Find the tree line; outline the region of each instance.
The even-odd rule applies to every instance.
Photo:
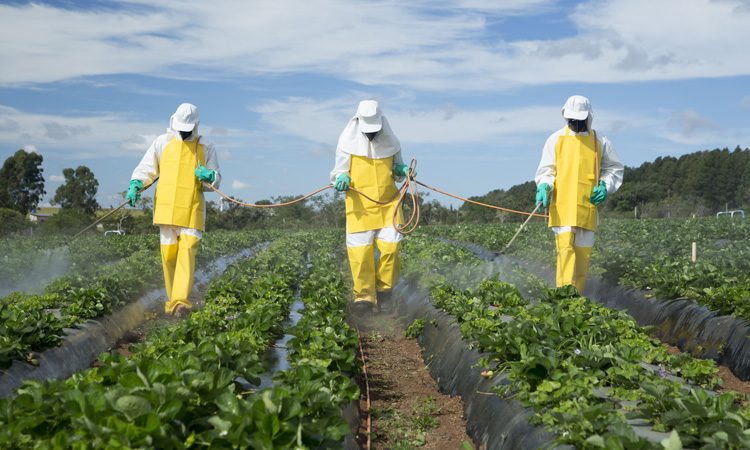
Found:
[[[616,217],[683,217],[712,215],[721,210],[741,208],[750,213],[750,149],[738,147],[731,151],[727,148],[702,151],[675,157],[661,157],[636,167],[625,167],[624,185],[600,207],[601,215]],[[293,228],[322,226],[343,228],[345,223],[344,194],[334,192],[281,208],[265,209],[245,208],[224,200],[223,206],[214,201],[207,202],[207,225],[209,229],[233,229],[275,227]],[[42,167],[43,157],[38,153],[19,150],[6,160],[0,170],[0,234],[18,231],[28,226],[25,216],[37,207],[46,193]],[[64,183],[56,189],[51,203],[62,208],[44,224],[51,231],[75,231],[93,220],[100,206],[96,200],[98,180],[87,166],[63,169]],[[459,208],[447,207],[423,192],[419,197],[422,224],[451,224],[463,222],[521,221],[523,216],[465,203]],[[536,188],[533,180],[504,189],[497,189],[469,199],[522,211],[531,211]],[[127,209],[104,225],[110,228],[122,226],[130,232],[151,232],[151,198],[145,195],[139,203],[139,214]],[[285,202],[297,197],[283,196],[257,201],[261,204]],[[404,208],[407,218],[411,213],[412,197],[407,197]]]
[[[651,218],[705,216],[729,209],[743,209],[750,214],[750,149],[738,147],[731,151],[727,148],[701,151],[675,157],[660,157],[652,162],[646,162],[637,167],[625,167],[624,182],[620,190],[611,196],[599,209],[603,216]],[[504,190],[498,189],[470,199],[524,211],[532,210],[536,186],[532,180]],[[475,222],[485,222],[509,220],[523,220],[523,216],[499,212],[466,203],[460,209],[463,220]]]
[[[41,154],[21,149],[5,160],[0,170],[0,234],[7,234],[25,229],[28,224],[25,216],[36,209],[46,193],[42,166],[43,158]],[[52,230],[76,226],[90,220],[99,208],[96,198],[98,183],[92,171],[87,166],[79,166],[75,168],[67,168],[63,169],[64,183],[57,188],[50,204],[61,206],[61,211],[50,219],[45,227]]]

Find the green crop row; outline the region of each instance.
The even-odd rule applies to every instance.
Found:
[[[287,440],[267,441],[252,448],[340,448],[343,440],[351,431],[342,415],[342,408],[359,398],[359,389],[351,380],[357,370],[356,359],[357,333],[344,321],[348,289],[339,259],[334,257],[334,249],[342,250],[340,237],[329,234],[322,236],[317,233],[304,239],[308,242],[309,272],[301,287],[300,298],[304,305],[299,322],[286,332],[294,336],[287,344],[290,369],[277,373],[270,391],[272,398],[281,399],[287,402],[287,409],[298,412],[295,417],[286,416],[279,422],[281,427],[287,430]]]
[[[158,235],[135,235],[131,236],[85,236],[72,241],[67,241],[60,237],[17,237],[0,241],[0,286],[4,287],[0,292],[7,292],[7,289],[19,286],[28,288],[33,287],[36,292],[47,282],[51,281],[48,274],[59,274],[74,273],[83,275],[94,271],[102,265],[106,265],[139,251],[149,249],[154,250],[158,248]]]
[[[157,249],[138,250],[130,256],[115,264],[104,266],[86,276],[78,274],[61,277],[48,285],[43,294],[12,293],[0,300],[0,368],[9,367],[13,360],[24,360],[35,363],[34,353],[61,343],[63,330],[110,313],[114,309],[130,302],[147,291],[160,286],[162,274],[160,257]],[[204,263],[217,256],[250,247],[267,236],[262,233],[235,233],[210,237],[206,240],[198,254],[199,263]]]
[[[652,338],[625,313],[605,308],[577,295],[571,287],[548,291],[532,301],[525,300],[515,286],[491,277],[483,279],[476,288],[460,289],[455,286],[476,283],[470,276],[482,270],[480,260],[467,251],[432,239],[415,237],[406,241],[404,248],[404,275],[429,290],[436,306],[455,317],[466,340],[486,354],[483,360],[487,376],[502,378],[495,391],[504,398],[515,398],[534,410],[533,423],[545,426],[556,434],[559,444],[573,444],[576,448],[643,449],[680,448],[677,444],[692,448],[748,448],[750,444],[750,410],[746,405],[747,398],[733,393],[712,394],[698,385],[711,389],[718,383],[716,364],[684,355],[673,356],[656,340]],[[638,432],[631,424],[635,420],[646,422],[654,431],[671,432],[663,441],[650,431]]]
[[[342,270],[330,253],[338,240],[305,235],[282,239],[253,259],[234,265],[210,285],[206,307],[192,314],[187,320],[153,332],[144,343],[136,345],[130,358],[114,353],[100,356],[101,366],[64,380],[47,383],[27,382],[13,399],[0,400],[0,448],[158,448],[162,449],[203,448],[339,448],[348,429],[340,408],[358,398],[359,392],[349,377],[355,373],[356,334],[343,320],[347,289]],[[272,387],[260,390],[249,389],[266,369],[263,354],[281,330],[297,288],[304,305],[303,318],[289,332],[296,336],[288,343],[291,368],[275,375]]]
[[[262,448],[262,442],[277,439],[279,418],[289,413],[283,400],[274,397],[272,392],[240,391],[237,379],[256,383],[263,370],[262,354],[280,330],[281,324],[288,314],[299,275],[303,269],[303,244],[287,238],[253,259],[239,264],[213,283],[205,308],[192,314],[190,318],[173,326],[155,331],[144,343],[137,346],[132,357],[104,354],[101,358],[101,366],[76,375],[67,380],[47,383],[27,382],[17,393],[16,399],[0,400],[0,448],[177,448],[200,447],[222,448],[251,447]]]
[[[592,262],[592,273],[598,274],[627,286],[647,290],[651,296],[663,299],[687,297],[725,315],[734,315],[750,321],[750,221],[714,219],[690,219],[686,220],[611,220],[602,222],[597,233]],[[424,234],[476,243],[493,250],[502,250],[518,228],[518,224],[494,224],[426,228]],[[551,266],[555,264],[554,238],[544,223],[531,223],[509,249],[509,253],[530,261],[535,261]],[[697,262],[691,262],[691,250],[693,241],[697,246]]]

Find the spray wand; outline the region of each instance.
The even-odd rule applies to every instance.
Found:
[[[82,234],[101,222],[130,203],[130,200],[127,200],[118,206],[89,225],[80,231],[71,238],[71,240],[75,239]],[[140,194],[148,189],[157,181],[159,177],[156,177],[150,184],[144,187],[137,192]]]
[[[522,224],[514,235],[505,247],[500,251],[495,254],[500,255],[505,253],[510,247],[525,227],[541,206],[543,202],[538,202],[535,208],[527,218]]]

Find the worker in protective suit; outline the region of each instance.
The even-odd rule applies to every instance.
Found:
[[[403,224],[402,212],[397,204],[399,193],[395,183],[403,181],[409,174],[409,168],[403,162],[399,140],[394,134],[387,119],[381,112],[377,101],[366,100],[360,102],[355,116],[349,121],[339,137],[336,153],[335,167],[330,174],[330,179],[337,191],[346,191],[346,244],[353,279],[354,309],[358,312],[379,312],[379,303],[386,308],[399,273],[399,244],[403,236],[393,225],[394,212],[397,224]],[[379,263],[376,270],[374,248],[375,244],[380,252]],[[373,199],[387,204],[375,203],[362,196],[360,192]],[[359,192],[351,191],[350,186]]]
[[[159,226],[161,255],[167,299],[164,311],[169,314],[180,315],[188,313],[192,307],[189,297],[193,284],[196,254],[205,226],[205,208],[203,183],[209,183],[218,188],[221,178],[215,148],[198,134],[199,116],[198,107],[188,103],[182,103],[170,118],[170,125],[166,132],[155,139],[132,174],[126,197],[134,207],[142,189],[159,179],[155,194],[153,223]]]
[[[569,97],[562,109],[562,115],[568,125],[549,136],[545,144],[535,178],[537,186],[536,203],[549,208],[549,224],[555,235],[557,253],[556,286],[574,285],[580,294],[584,292],[598,220],[597,207],[611,194],[617,191],[622,184],[624,168],[610,141],[604,136],[599,135],[592,127],[593,113],[590,100],[578,95]]]

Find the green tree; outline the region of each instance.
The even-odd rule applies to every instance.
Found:
[[[96,197],[98,187],[98,183],[92,171],[87,166],[79,166],[77,169],[67,168],[62,171],[66,182],[58,188],[53,199],[52,203],[61,205],[62,208],[73,209],[79,210],[89,215],[93,215],[99,207]]]
[[[12,209],[24,215],[28,213],[38,205],[45,193],[42,164],[43,158],[40,154],[20,149],[12,156],[6,159],[0,171],[0,207]]]
[[[11,209],[4,208],[0,208],[0,236],[8,235],[9,234],[20,231],[27,227],[28,223],[19,212]]]

